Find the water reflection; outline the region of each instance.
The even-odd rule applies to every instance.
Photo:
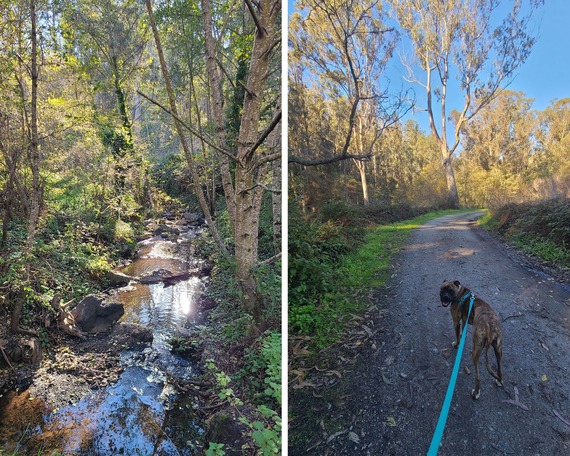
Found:
[[[191,410],[171,409],[176,396],[175,390],[169,382],[172,377],[186,379],[195,374],[189,362],[171,353],[168,340],[182,330],[196,324],[200,317],[197,304],[204,283],[197,277],[191,278],[166,287],[162,283],[147,285],[138,283],[115,291],[113,298],[124,304],[125,313],[120,321],[148,326],[153,332],[153,345],[141,351],[126,351],[121,354],[121,362],[125,369],[116,384],[101,391],[90,393],[76,403],[44,416],[45,424],[37,429],[38,440],[58,439],[62,444],[51,445],[64,448],[63,454],[100,455],[138,455],[192,455],[187,442],[196,440],[202,430],[193,423],[194,417]],[[189,264],[174,257],[173,243],[158,241],[145,247],[140,258],[121,270],[129,275],[138,276],[161,269],[166,269],[175,273],[187,271]],[[184,417],[183,421],[169,424],[172,412]]]
[[[123,291],[119,291],[114,297],[124,305],[125,313],[121,321],[141,324],[149,327],[153,330],[154,338],[153,346],[158,348],[184,327],[195,323],[197,316],[195,304],[203,285],[201,280],[195,276],[187,280],[182,281],[174,285],[166,287],[162,283],[148,285],[138,284]]]
[[[185,451],[179,452],[172,441],[168,438],[162,428],[165,417],[166,410],[160,396],[163,389],[160,385],[147,381],[147,371],[139,367],[129,367],[123,373],[118,383],[113,387],[108,388],[103,394],[86,396],[77,405],[64,408],[48,419],[46,432],[55,431],[65,436],[64,454],[85,454],[108,455],[124,454],[131,455],[142,454],[146,455],[175,454],[185,454]]]

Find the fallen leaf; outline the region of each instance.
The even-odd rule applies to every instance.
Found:
[[[369,337],[372,337],[373,333],[374,334],[372,330],[368,327],[366,325],[362,325],[362,328],[365,330]]]
[[[337,437],[348,432],[348,430],[345,430],[334,433],[327,438],[326,443],[329,443]]]
[[[546,382],[548,379],[546,374],[544,374],[541,376],[541,380],[544,382]]]
[[[471,373],[469,368],[466,366],[464,366],[464,370],[467,375],[471,375],[469,374]]]
[[[326,375],[333,375],[333,374],[337,376],[339,379],[343,377],[342,376],[340,372],[335,370],[331,370],[329,371],[328,371]]]
[[[570,422],[568,421],[564,418],[562,416],[560,413],[553,409],[552,409],[554,414],[563,422],[570,427]]]
[[[393,427],[397,426],[396,420],[392,417],[388,417],[386,421],[388,425],[388,426]]]
[[[514,387],[515,401],[519,402],[519,392],[517,387],[515,385]]]
[[[349,432],[349,439],[355,443],[360,443],[360,439],[357,434],[353,432]]]
[[[502,400],[502,402],[511,404],[516,406],[526,411],[530,410],[529,409],[527,406],[522,403],[518,401],[512,400]]]
[[[382,374],[382,379],[384,383],[392,385],[391,384],[393,383],[391,382],[387,379],[383,373]]]
[[[307,387],[316,387],[316,385],[308,382],[301,381],[299,384],[293,386],[293,389],[301,389]]]
[[[541,347],[547,351],[549,351],[549,348],[542,342],[540,342]]]

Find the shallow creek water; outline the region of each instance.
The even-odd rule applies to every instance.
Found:
[[[197,276],[165,288],[163,283],[147,285],[136,283],[114,291],[112,300],[122,302],[126,311],[120,321],[145,325],[153,330],[153,344],[141,351],[123,351],[120,359],[125,369],[116,383],[104,389],[87,394],[76,403],[43,416],[44,423],[36,428],[36,432],[48,440],[51,432],[63,436],[64,445],[63,454],[100,455],[191,455],[194,444],[202,431],[194,422],[191,406],[177,400],[175,389],[168,382],[169,376],[187,380],[195,374],[193,366],[187,361],[171,353],[168,341],[173,336],[187,332],[201,320],[195,304],[204,284]],[[155,239],[143,243],[139,256],[133,263],[119,270],[132,276],[147,275],[159,269],[166,269],[174,274],[189,270],[189,265],[176,256],[176,243]]]

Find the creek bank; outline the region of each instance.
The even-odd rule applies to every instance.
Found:
[[[64,408],[80,407],[84,399],[120,383],[121,376],[126,370],[129,377],[144,375],[138,366],[142,365],[152,371],[161,363],[166,376],[160,375],[148,389],[157,390],[153,394],[165,407],[152,403],[150,409],[154,414],[167,415],[166,421],[173,430],[177,425],[169,415],[172,401],[176,394],[169,377],[189,370],[174,359],[162,359],[165,354],[154,348],[153,333],[147,326],[128,319],[122,303],[114,301],[120,296],[136,295],[137,282],[143,277],[153,275],[156,264],[162,273],[158,275],[159,290],[173,289],[167,293],[178,296],[183,292],[189,292],[188,279],[203,281],[212,267],[204,262],[195,258],[193,241],[200,233],[199,220],[190,215],[175,222],[166,219],[161,223],[146,221],[149,233],[139,245],[139,261],[126,261],[115,271],[108,274],[109,283],[123,288],[108,290],[104,295],[88,296],[69,313],[80,331],[76,336],[89,336],[81,339],[67,336],[55,329],[55,325],[40,330],[44,347],[43,355],[32,359],[33,349],[25,350],[11,347],[27,347],[33,342],[40,346],[38,338],[12,337],[0,340],[8,361],[13,360],[12,369],[0,354],[0,447],[9,449],[22,444],[30,451],[40,448],[61,449],[71,429],[61,430],[47,428],[38,436],[32,436],[31,430],[43,425],[46,416]],[[216,304],[199,293],[194,302],[195,312],[193,324],[205,321],[204,313],[209,312]],[[126,385],[125,400],[129,397],[130,388],[136,392],[139,388],[133,384],[132,388]],[[189,437],[185,429],[176,429],[181,439]],[[192,410],[197,407],[195,402],[183,404]],[[156,225],[160,226],[160,235],[152,236]],[[24,352],[17,358],[11,356],[18,351]],[[149,448],[145,441],[138,448]],[[172,445],[172,442],[163,442],[159,445]],[[158,343],[161,347],[164,343],[159,337]],[[159,267],[168,263],[168,269]],[[147,291],[150,284],[143,284]],[[31,364],[20,364],[24,360]],[[182,427],[190,422],[185,420]]]

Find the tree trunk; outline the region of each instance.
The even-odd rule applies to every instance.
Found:
[[[439,141],[442,154],[443,158],[443,165],[446,178],[448,193],[447,199],[447,203],[448,207],[452,209],[456,209],[460,208],[460,205],[457,187],[453,169],[451,162],[451,155],[448,150],[447,145],[444,141]]]
[[[274,190],[272,194],[273,235],[275,253],[281,252],[282,228],[281,211],[282,213],[282,194],[281,190],[282,184],[282,173],[281,160],[275,160],[272,164],[272,186]],[[281,139],[281,124],[279,124],[273,131],[268,138],[268,147],[274,151],[280,149]],[[277,107],[276,109],[281,110],[281,95],[278,100]]]
[[[34,241],[39,216],[41,201],[40,201],[42,193],[40,175],[40,160],[38,138],[37,103],[38,80],[37,49],[37,34],[36,19],[35,0],[30,0],[31,24],[31,61],[30,74],[31,78],[30,139],[29,154],[32,177],[32,185],[29,220],[26,247],[28,254],[30,251]]]
[[[369,198],[367,181],[366,170],[366,165],[364,161],[354,160],[356,166],[359,172],[360,176],[362,190],[363,198],[363,202],[365,206],[369,206]]]
[[[201,187],[199,176],[197,172],[191,152],[187,145],[186,138],[178,119],[178,113],[174,96],[170,82],[169,76],[156,25],[150,0],[146,0],[146,4],[149,15],[149,21],[153,33],[162,71],[169,100],[171,110],[175,117],[175,126],[183,148],[185,155],[192,177],[194,189],[204,216],[208,224],[208,228],[218,247],[224,256],[228,255],[226,247],[218,233],[216,225],[211,215],[208,205]]]
[[[37,105],[38,82],[39,76],[37,57],[38,50],[37,45],[37,21],[35,0],[30,0],[31,32],[31,63],[30,67],[31,89],[30,123],[29,127],[30,131],[29,155],[32,178],[32,187],[30,197],[30,209],[28,221],[28,229],[25,247],[25,259],[26,281],[31,282],[31,255],[36,233],[41,205],[42,193],[40,174],[40,162],[38,132]],[[19,325],[24,302],[23,292],[17,296],[12,315],[10,325],[10,330],[15,333],[19,332],[22,333],[35,334],[35,333],[21,329]]]
[[[212,102],[211,107],[211,113],[215,131],[216,145],[223,149],[227,148],[225,126],[223,120],[223,101],[221,87],[221,78],[216,61],[216,46],[212,32],[213,24],[212,15],[211,0],[201,0],[205,39],[205,45],[206,67],[210,88]],[[230,223],[232,230],[235,235],[236,211],[236,207],[234,201],[234,190],[228,157],[223,154],[220,158],[220,164],[222,184],[225,196]]]
[[[237,162],[235,184],[235,251],[237,267],[236,277],[243,295],[243,306],[254,318],[258,325],[263,321],[263,303],[258,293],[253,270],[258,260],[258,240],[259,214],[261,205],[260,188],[255,186],[257,180],[261,182],[265,167],[258,168],[254,165],[255,153],[252,149],[257,140],[264,89],[268,74],[269,60],[273,43],[275,18],[280,9],[280,2],[275,0],[262,0],[259,4],[255,20],[257,29],[252,52],[242,114],[242,118],[237,143]]]

